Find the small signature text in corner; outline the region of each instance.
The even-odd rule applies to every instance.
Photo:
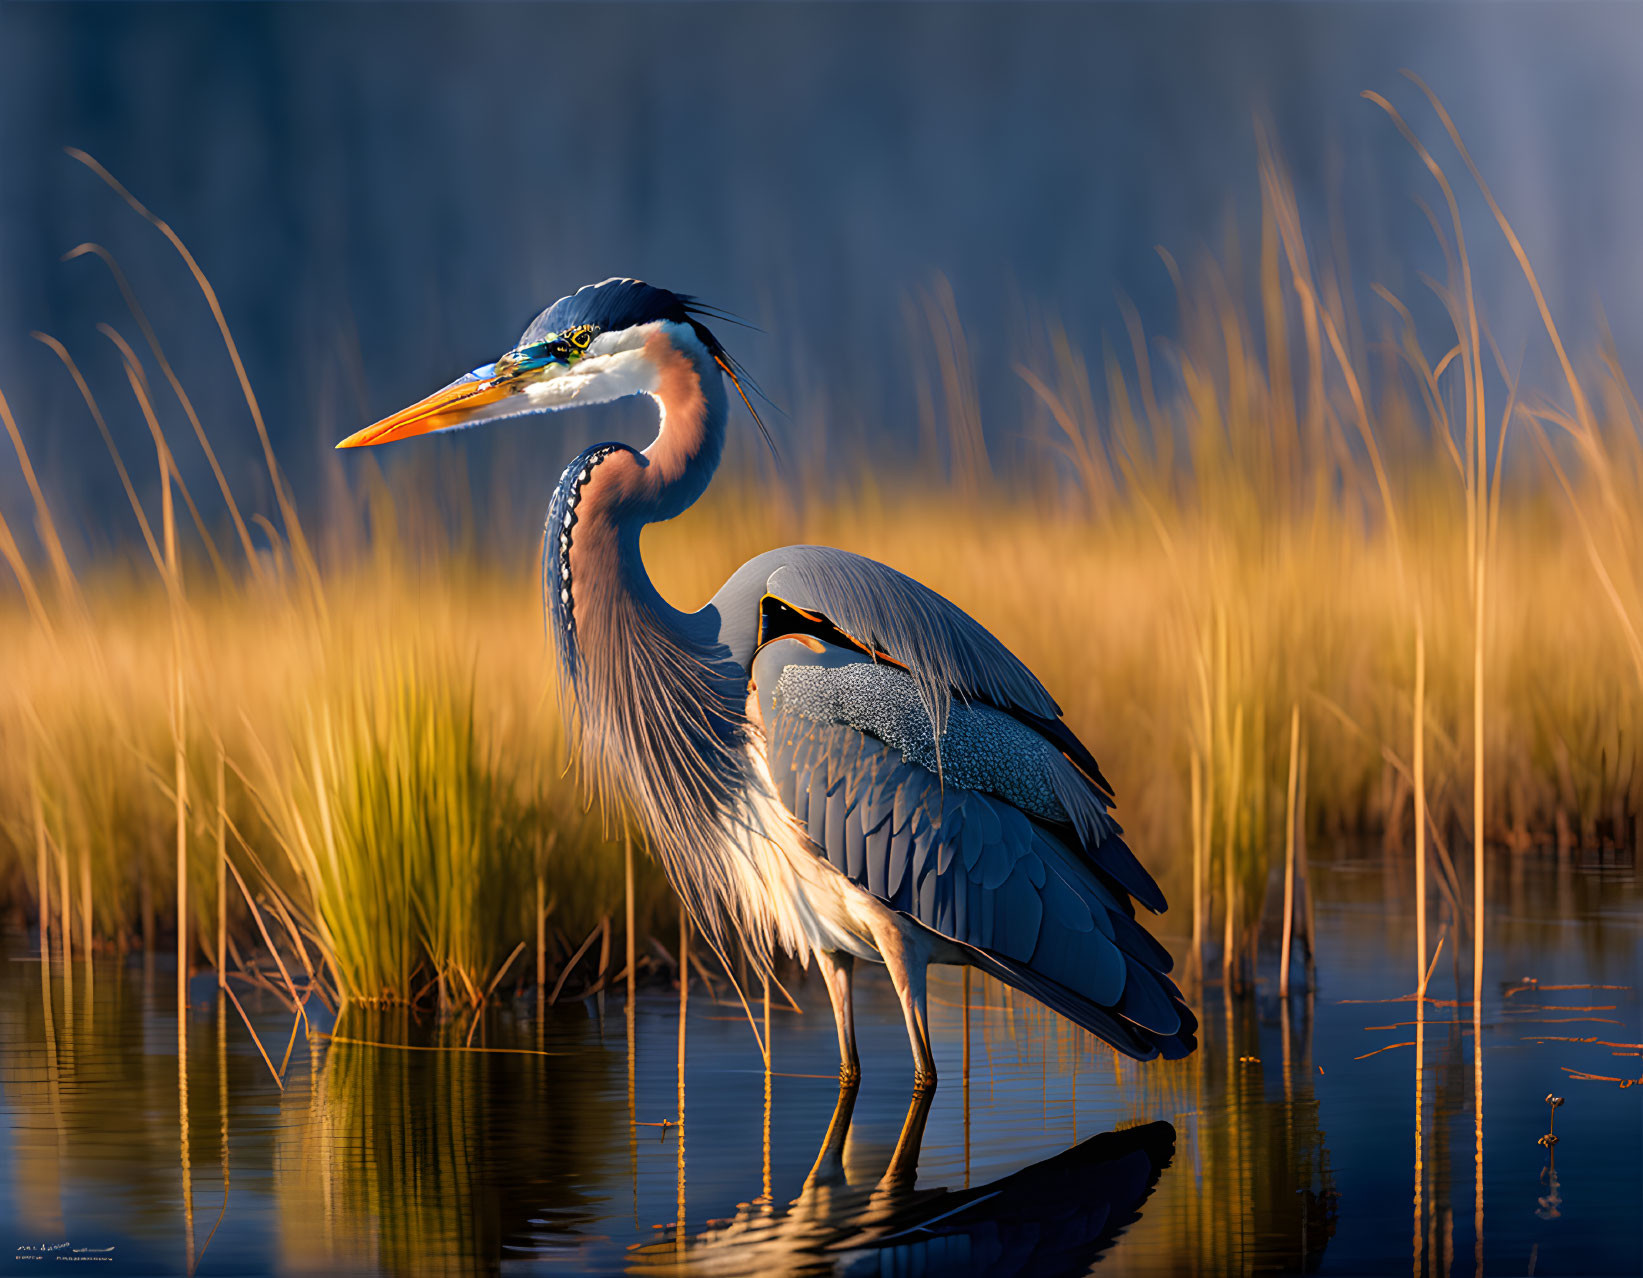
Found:
[[[20,1262],[32,1261],[110,1263],[114,1260],[115,1247],[86,1247],[76,1246],[67,1241],[54,1242],[29,1242],[17,1244],[13,1258]]]

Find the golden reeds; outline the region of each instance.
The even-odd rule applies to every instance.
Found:
[[[1130,839],[1172,892],[1191,900],[1191,971],[1218,935],[1223,980],[1249,983],[1270,883],[1283,880],[1283,928],[1311,957],[1308,833],[1401,828],[1413,796],[1418,974],[1426,969],[1426,857],[1458,924],[1473,927],[1474,981],[1481,990],[1482,892],[1489,849],[1568,827],[1584,840],[1633,841],[1643,764],[1626,731],[1643,713],[1643,459],[1637,403],[1613,359],[1577,376],[1510,225],[1481,188],[1522,266],[1559,359],[1571,408],[1527,400],[1490,355],[1458,234],[1450,296],[1454,331],[1427,355],[1408,308],[1384,290],[1395,370],[1370,361],[1336,268],[1312,250],[1273,149],[1264,138],[1258,300],[1249,307],[1216,263],[1176,265],[1183,320],[1173,343],[1157,344],[1127,310],[1128,354],[1105,353],[1098,377],[1053,320],[1019,362],[1055,446],[1029,499],[990,474],[962,327],[949,292],[938,286],[915,315],[937,339],[927,433],[932,475],[951,471],[968,497],[955,509],[945,482],[833,490],[817,475],[815,500],[799,504],[730,472],[697,509],[646,536],[653,575],[672,600],[694,607],[750,554],[792,540],[830,542],[894,563],[974,612],[1042,676],[1116,783]],[[357,485],[358,529],[338,531],[325,557],[311,550],[216,298],[173,231],[115,186],[182,254],[211,307],[264,447],[280,527],[239,501],[230,516],[247,562],[182,578],[210,556],[205,518],[179,524],[173,494],[195,513],[137,352],[110,330],[160,465],[162,510],[151,518],[76,364],[52,338],[119,470],[156,572],[70,565],[28,457],[28,427],[0,408],[28,487],[43,569],[0,511],[0,551],[18,585],[0,604],[10,679],[0,694],[0,757],[0,884],[33,889],[43,924],[71,913],[60,876],[79,875],[82,945],[121,943],[157,908],[175,921],[180,982],[214,921],[187,903],[215,901],[215,964],[257,977],[257,959],[230,961],[237,938],[287,972],[284,996],[481,1003],[518,945],[535,946],[538,987],[621,900],[630,990],[666,895],[648,858],[635,865],[583,808],[569,769],[528,566],[481,560],[435,529],[404,535],[423,490],[401,479]],[[207,436],[133,298],[131,311],[196,435]],[[1469,829],[1474,851],[1470,919],[1447,849]],[[1527,421],[1521,483],[1505,427]],[[246,876],[245,910],[227,910],[228,873]],[[1489,386],[1505,386],[1499,420],[1484,415]],[[250,526],[269,533],[271,554],[250,555]],[[590,983],[613,980],[608,953]],[[256,898],[276,921],[265,939]]]
[[[1297,703],[1291,709],[1289,760],[1286,811],[1283,903],[1281,919],[1280,972],[1280,996],[1287,1000],[1290,992],[1290,972],[1295,912],[1297,808],[1299,792],[1300,739],[1300,711]]]

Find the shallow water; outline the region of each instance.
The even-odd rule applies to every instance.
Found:
[[[680,1095],[678,996],[647,992],[635,1008],[632,1058],[623,1002],[555,1007],[538,1023],[529,999],[492,1017],[460,1052],[467,1025],[419,1028],[391,1018],[348,1018],[313,1052],[298,1038],[281,1092],[238,1017],[203,976],[191,988],[183,1123],[171,976],[160,962],[43,968],[17,936],[0,973],[0,1229],[6,1263],[24,1273],[71,1258],[116,1272],[252,1272],[840,1272],[1137,1273],[1226,1272],[1635,1274],[1643,1271],[1643,1089],[1571,1077],[1569,1069],[1620,1079],[1642,1075],[1636,988],[1643,977],[1637,884],[1631,865],[1508,861],[1492,882],[1484,1010],[1481,1259],[1470,1007],[1434,1004],[1419,1027],[1412,1002],[1382,1002],[1412,988],[1413,941],[1399,868],[1345,856],[1318,866],[1319,989],[1283,1007],[1266,980],[1257,999],[1228,1006],[1209,993],[1200,1050],[1185,1063],[1133,1065],[991,982],[972,981],[967,1041],[962,980],[945,972],[933,989],[941,1084],[926,1112],[909,1111],[910,1062],[900,1021],[881,973],[858,980],[864,1080],[851,1108],[839,1102],[831,1021],[817,980],[795,989],[805,1014],[774,1011],[775,1074],[767,1081],[741,1008],[692,987]],[[1471,989],[1451,935],[1437,964],[1432,997],[1465,1001]],[[290,1035],[290,1019],[272,1002],[246,1004],[276,1066]],[[1556,1114],[1555,1170],[1540,1144],[1551,1092],[1567,1098]]]

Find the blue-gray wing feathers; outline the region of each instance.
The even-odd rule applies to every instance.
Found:
[[[721,619],[721,637],[744,667],[750,666],[757,642],[756,625],[759,600],[768,593],[826,617],[841,630],[907,669],[932,708],[931,718],[940,727],[951,697],[979,697],[1003,708],[1017,707],[1041,717],[1058,718],[1059,706],[1027,667],[978,622],[933,590],[879,562],[849,552],[821,546],[791,546],[764,553],[745,563],[726,583],[712,602]]]
[[[1136,922],[1123,879],[1146,874],[1124,847],[1114,824],[1095,848],[1080,846],[1077,827],[1034,818],[1001,796],[950,784],[902,748],[859,727],[818,714],[812,696],[800,707],[783,705],[784,673],[795,666],[835,674],[863,661],[859,654],[789,639],[765,645],[751,670],[764,723],[769,769],[779,797],[831,865],[886,904],[973,952],[976,965],[1025,990],[1135,1057],[1180,1056],[1191,1050],[1195,1021],[1168,976],[1169,954]],[[787,690],[812,689],[815,681],[786,679]],[[1119,863],[1119,876],[1101,863]]]

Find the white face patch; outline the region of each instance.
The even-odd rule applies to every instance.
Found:
[[[539,374],[522,391],[530,406],[519,411],[550,411],[574,405],[591,405],[639,394],[654,394],[658,387],[657,370],[644,349],[651,336],[662,334],[677,348],[690,354],[705,353],[691,325],[658,321],[596,336],[578,362],[568,367],[553,366]]]
[[[554,410],[575,405],[595,404],[653,391],[656,383],[656,370],[643,351],[645,326],[613,334],[603,334],[595,338],[582,358],[569,367],[551,366],[533,377],[524,388],[523,395],[532,410]]]
[[[658,321],[596,336],[578,360],[572,365],[553,364],[519,377],[516,392],[484,406],[444,429],[461,429],[484,422],[519,415],[608,402],[630,396],[656,393],[659,384],[658,371],[645,349],[650,338],[661,333],[677,349],[701,363],[709,357],[691,325]]]

